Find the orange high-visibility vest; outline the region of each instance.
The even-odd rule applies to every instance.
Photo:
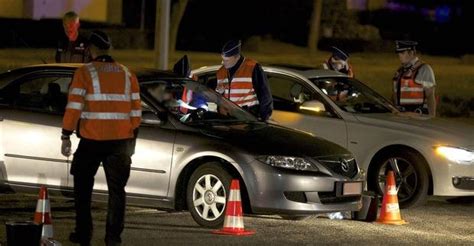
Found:
[[[132,138],[134,136],[133,130],[139,126],[141,119],[141,106],[139,85],[136,76],[132,73],[123,65],[113,62],[93,62],[84,65],[76,70],[69,91],[68,102],[63,120],[63,129],[71,131],[76,130],[79,136],[87,139],[96,140],[116,140]]]
[[[242,63],[235,73],[231,81],[229,81],[228,76],[228,71],[223,65],[217,72],[217,85],[216,89],[219,93],[223,93],[224,96],[241,107],[244,106],[253,106],[259,104],[257,96],[253,87],[252,78],[253,72],[257,62],[255,60],[244,58]]]
[[[419,69],[425,63],[419,61],[406,71],[404,73],[402,68],[399,69],[394,77],[393,84],[393,90],[395,97],[396,102],[394,103],[397,105],[418,105],[422,106],[424,103],[424,98],[425,98],[423,85],[415,82],[415,79]],[[400,87],[400,94],[398,99],[398,87]]]
[[[192,100],[192,96],[193,92],[185,87],[184,86],[181,99],[183,102],[189,105],[189,104]],[[180,111],[186,114],[188,112],[188,108],[181,106],[180,109]],[[190,76],[191,80],[198,81],[198,77],[196,75],[192,74]]]

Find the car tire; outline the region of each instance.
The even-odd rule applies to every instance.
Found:
[[[395,176],[397,187],[401,184],[398,193],[398,199],[400,208],[406,208],[415,207],[424,204],[428,196],[429,180],[429,174],[426,162],[421,155],[411,150],[397,150],[395,151],[388,151],[375,157],[371,165],[367,180],[369,189],[382,197],[383,197],[386,176],[387,166],[390,167],[390,161],[396,160],[400,170],[401,176],[395,172]]]
[[[229,192],[230,184],[232,177],[229,172],[222,168],[222,164],[217,162],[210,162],[200,166],[193,172],[187,185],[186,201],[189,210],[194,220],[201,226],[209,228],[217,228],[222,227],[224,220],[226,203]]]

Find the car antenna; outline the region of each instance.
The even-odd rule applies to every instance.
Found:
[[[28,45],[28,44],[24,39],[23,40],[19,34],[18,36],[18,33],[12,30],[12,31],[14,34],[23,45],[27,48],[32,49],[32,47]],[[38,57],[43,63],[44,64],[48,64],[48,62],[42,58],[42,57],[38,55]]]

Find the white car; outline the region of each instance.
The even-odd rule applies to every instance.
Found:
[[[394,169],[399,187],[398,195],[400,206],[405,208],[422,204],[428,195],[445,196],[474,196],[474,127],[436,118],[431,118],[412,113],[403,113],[380,95],[359,81],[343,74],[328,70],[309,70],[304,67],[264,66],[263,68],[267,75],[274,101],[273,119],[282,125],[310,132],[347,148],[354,154],[360,167],[366,171],[368,188],[382,195],[385,182],[385,174],[388,169]],[[211,87],[215,86],[216,80],[215,73],[220,66],[210,66],[194,70],[200,81]]]

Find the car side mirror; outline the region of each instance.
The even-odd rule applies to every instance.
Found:
[[[154,112],[150,111],[143,111],[142,114],[142,118],[141,122],[143,125],[154,126],[158,126],[162,124],[162,122],[160,118]]]
[[[324,104],[317,100],[310,100],[312,101],[307,101],[300,105],[299,108],[302,111],[307,111],[315,113],[319,113],[327,111],[326,110]]]

